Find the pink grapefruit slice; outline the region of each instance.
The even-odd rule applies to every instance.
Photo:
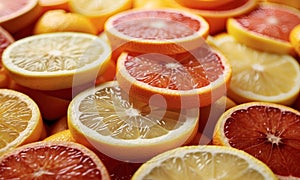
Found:
[[[209,29],[209,25],[203,18],[188,12],[180,10],[162,9],[136,9],[134,10],[126,11],[113,16],[106,21],[105,28],[106,34],[114,49],[121,48],[126,51],[142,53],[152,53],[173,54],[182,53],[196,48],[203,42],[203,38],[207,37]]]

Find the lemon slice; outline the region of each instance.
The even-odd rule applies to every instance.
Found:
[[[27,37],[16,41],[3,52],[3,65],[7,70],[12,79],[16,81],[19,84],[32,89],[45,90],[54,90],[70,88],[74,86],[81,85],[95,80],[97,76],[103,72],[110,59],[111,51],[109,44],[96,36],[82,33],[61,32],[63,33],[49,33]]]
[[[68,126],[74,139],[79,142],[86,145],[89,144],[101,152],[112,158],[128,162],[143,162],[158,154],[170,149],[176,148],[191,141],[197,131],[198,127],[199,109],[197,108],[186,110],[181,110],[174,111],[147,105],[140,104],[139,108],[135,108],[127,100],[127,95],[122,92],[118,85],[117,81],[110,81],[94,88],[88,89],[77,95],[70,103],[68,111]]]
[[[189,179],[227,179],[234,180],[238,179],[249,180],[273,180],[277,179],[271,170],[265,164],[243,151],[232,148],[221,146],[203,145],[205,146],[188,146],[182,147],[168,151],[157,156],[142,165],[135,173],[132,178],[132,180],[150,179],[158,179],[165,180],[170,179],[174,180]]]
[[[222,34],[212,38],[210,42],[219,48],[229,60],[232,66],[232,76],[228,96],[238,103],[253,101],[259,101],[272,102],[287,105],[292,104],[296,99],[300,90],[300,66],[296,59],[289,55],[283,55],[264,52],[253,49],[239,43],[230,35],[226,34]]]

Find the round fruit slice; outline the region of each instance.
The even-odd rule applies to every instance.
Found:
[[[296,25],[300,24],[300,11],[291,7],[286,6],[273,3],[261,3],[256,9],[245,15],[229,19],[227,23],[227,27],[228,33],[235,37],[239,42],[245,44],[250,47],[263,51],[286,54],[294,54],[293,48],[289,40],[289,35],[291,31]]]
[[[49,33],[27,37],[19,40],[10,45],[3,53],[3,65],[7,70],[12,79],[16,81],[19,84],[32,89],[45,90],[54,90],[70,88],[84,84],[95,80],[97,76],[101,74],[105,70],[106,66],[110,59],[111,51],[109,44],[96,36],[83,33],[60,32],[62,33]]]
[[[11,33],[14,33],[24,28],[34,22],[40,15],[41,9],[38,3],[38,0],[0,0],[0,25]]]
[[[300,24],[296,26],[295,26],[290,33],[289,38],[290,41],[297,54],[300,56]]]
[[[51,10],[60,9],[64,10],[69,11],[69,0],[39,0],[39,5],[42,7],[42,11],[43,13],[48,11]]]
[[[208,47],[203,46],[188,54],[176,55],[172,57],[154,53],[150,54],[133,54],[123,53],[119,58],[117,64],[117,73],[116,78],[123,90],[129,94],[133,101],[136,100],[147,103],[151,101],[157,106],[166,106],[169,108],[176,108],[176,109],[207,106],[225,94],[231,78],[231,68],[229,63],[225,57],[219,52]],[[160,99],[154,100],[152,96],[160,96]]]
[[[171,179],[175,180],[186,179],[227,179],[236,180],[240,179],[247,180],[273,180],[277,179],[271,170],[263,163],[245,152],[232,148],[219,146],[205,145],[198,146],[187,146],[174,149],[158,155],[142,165],[136,172],[132,178],[132,180],[152,179]]]
[[[14,39],[11,35],[11,34],[1,27],[0,28],[0,64],[2,64],[2,54],[5,48],[6,49],[13,41],[14,43]]]
[[[102,1],[96,0],[88,0],[90,1],[82,0],[69,0],[69,4],[71,12],[73,12],[84,15],[84,16],[88,17],[97,28],[99,32],[103,31],[105,21],[111,16],[120,12],[130,9],[132,6],[132,0],[100,0]]]
[[[20,145],[39,140],[42,132],[43,127],[43,123],[41,115],[38,107],[36,103],[30,98],[24,94],[13,90],[5,89],[0,89],[0,110],[1,114],[0,123],[0,156],[6,152]]]
[[[190,141],[196,133],[198,128],[199,108],[184,110],[170,110],[140,103],[140,107],[135,107],[126,100],[126,94],[122,92],[115,80],[110,82],[104,83],[99,86],[84,91],[75,97],[70,103],[68,111],[68,126],[75,140],[90,147],[91,145],[99,151],[104,154],[115,159],[130,162],[143,162],[160,153],[173,148],[178,147]]]
[[[235,0],[187,0],[176,0],[176,2],[184,6],[189,8],[202,9],[215,9],[222,6],[226,6],[229,3],[233,2]]]
[[[71,142],[37,142],[28,144],[20,147],[6,154],[0,158],[0,179],[90,179],[109,180],[110,178],[106,168],[98,157],[90,150],[79,144]]]
[[[209,24],[209,34],[218,34],[218,33],[226,31],[226,22],[228,18],[233,17],[239,16],[243,14],[247,13],[254,9],[257,5],[259,1],[260,0],[239,0],[237,1],[231,1],[231,2],[213,9],[199,9],[193,8],[181,7],[181,8],[189,11],[197,15],[199,15],[203,17]],[[222,2],[224,1],[220,0],[218,1]],[[189,1],[184,1],[187,2]]]
[[[221,34],[212,39],[212,44],[218,47],[221,52],[228,58],[232,67],[232,76],[228,93],[228,96],[236,102],[240,103],[252,101],[261,101],[278,103],[288,105],[292,104],[297,97],[300,90],[300,66],[296,59],[288,55],[283,55],[264,52],[255,50],[237,42],[233,37],[227,34]]]
[[[144,53],[152,53],[173,54],[182,53],[196,48],[203,44],[203,39],[208,35],[209,25],[203,18],[187,12],[178,10],[156,9],[140,9],[138,10],[132,10],[120,13],[111,17],[106,21],[105,28],[106,34],[114,49],[121,48],[126,51]]]
[[[268,165],[272,170],[272,171],[283,179],[300,179],[300,140],[299,136],[300,130],[300,112],[289,107],[272,103],[258,102],[252,102],[239,105],[232,108],[225,112],[220,118],[215,128],[213,143],[215,144],[229,146],[245,151],[259,159]]]

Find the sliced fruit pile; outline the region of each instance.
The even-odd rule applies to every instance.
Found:
[[[0,179],[179,179],[300,179],[300,35],[300,8],[298,0],[151,0],[17,0],[0,0]]]

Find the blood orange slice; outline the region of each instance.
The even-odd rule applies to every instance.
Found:
[[[300,179],[300,140],[299,136],[300,130],[300,112],[286,106],[271,103],[259,102],[253,102],[251,103],[241,104],[230,109],[221,116],[216,126],[213,141],[214,144],[229,146],[245,151],[259,159],[268,165],[272,170],[276,174],[283,179]]]
[[[173,54],[186,52],[186,51],[197,48],[203,41],[202,39],[206,37],[208,34],[209,27],[207,22],[203,18],[187,12],[178,10],[162,9],[157,10],[153,9],[142,9],[137,10],[132,10],[117,14],[106,21],[105,28],[105,32],[113,47],[113,48],[117,48],[121,47],[125,50],[133,52],[146,53],[152,53]]]
[[[245,44],[250,47],[263,51],[286,54],[287,53],[294,54],[293,48],[289,41],[289,35],[291,31],[296,25],[300,24],[300,11],[291,7],[286,6],[273,3],[261,3],[257,8],[249,13],[242,16],[229,19],[227,26],[228,33],[235,37],[239,42]]]
[[[0,0],[0,26],[4,27],[6,29],[11,33],[17,32],[18,31],[30,24],[34,22],[39,16],[41,11],[41,9],[38,3],[38,0]]]
[[[106,168],[98,157],[90,150],[79,144],[71,142],[54,142],[50,141],[48,142],[36,142],[22,146],[8,153],[0,158],[0,179],[90,179],[109,180],[110,178]]]
[[[129,95],[134,100],[143,101],[147,103],[150,102],[157,106],[166,106],[169,108],[186,108],[207,106],[222,96],[226,93],[226,88],[229,83],[231,75],[231,69],[230,65],[224,56],[217,51],[204,46],[188,53],[181,55],[176,55],[172,57],[154,53],[150,54],[134,54],[123,53],[119,58],[117,64],[117,73],[116,77],[120,85]],[[153,98],[158,95],[161,98]]]

